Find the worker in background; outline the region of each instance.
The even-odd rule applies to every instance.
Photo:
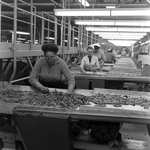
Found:
[[[124,49],[121,53],[121,56],[124,57],[126,56],[126,51]]]
[[[50,91],[49,90],[48,87],[53,88],[64,88],[65,82],[63,78],[64,76],[67,81],[68,85],[68,89],[67,94],[71,94],[73,92],[75,84],[75,80],[70,71],[67,65],[62,59],[57,56],[58,49],[57,45],[56,45],[52,43],[46,43],[42,45],[42,50],[44,53],[44,57],[39,59],[36,63],[33,69],[29,78],[29,80],[30,84],[36,88],[38,88],[42,93],[46,93]]]
[[[97,57],[99,61],[100,66],[103,67],[105,60],[106,62],[106,57],[103,51],[103,50],[100,49],[100,45],[96,44],[95,46],[93,43],[94,49],[94,55],[97,56]]]
[[[81,70],[82,73],[86,73],[86,71],[91,71],[95,72],[100,69],[100,65],[97,57],[93,55],[94,49],[94,47],[93,46],[89,46],[87,49],[87,55],[82,58],[80,66]]]
[[[115,63],[116,61],[115,55],[114,55],[112,47],[111,49],[107,49],[109,50],[105,53],[106,59],[105,63]]]

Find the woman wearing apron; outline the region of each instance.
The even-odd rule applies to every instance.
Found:
[[[62,59],[57,56],[58,49],[57,45],[56,45],[52,43],[46,43],[42,45],[42,50],[44,53],[44,57],[39,59],[36,63],[33,69],[29,78],[29,81],[31,85],[38,89],[43,93],[45,93],[49,92],[48,87],[53,88],[64,88],[65,82],[66,80],[68,85],[68,89],[67,93],[70,94],[73,92],[75,84],[75,80],[69,69],[67,65]]]

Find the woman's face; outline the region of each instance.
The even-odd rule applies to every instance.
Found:
[[[88,56],[91,57],[92,57],[93,53],[93,49],[92,48],[88,48],[87,53]]]
[[[57,56],[56,58],[57,55],[52,52],[46,52],[44,56],[46,61],[48,65],[53,65],[55,63]]]

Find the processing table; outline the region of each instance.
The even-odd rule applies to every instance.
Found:
[[[14,102],[16,103],[10,102],[4,102],[0,101],[0,113],[2,114],[6,114],[15,115],[15,123],[19,129],[16,131],[20,132],[24,142],[27,147],[28,147],[32,146],[28,142],[33,140],[29,138],[25,139],[27,132],[24,132],[27,126],[26,124],[28,121],[32,122],[28,125],[33,125],[35,129],[30,132],[28,133],[33,135],[34,135],[33,131],[37,129],[38,130],[39,130],[35,125],[32,121],[35,122],[34,120],[39,116],[42,120],[40,121],[43,122],[45,117],[51,117],[53,118],[54,116],[58,118],[61,117],[65,119],[66,124],[67,122],[69,115],[71,120],[85,120],[102,121],[119,122],[128,123],[145,124],[149,125],[150,123],[150,108],[146,109],[140,106],[124,105],[120,107],[114,107],[114,106],[110,104],[106,104],[106,107],[102,107],[95,105],[97,104],[92,103],[80,106],[78,108],[74,109],[70,109],[54,108],[46,106],[26,105],[25,103],[24,105]],[[78,90],[74,91],[78,94],[81,94],[87,96],[91,96],[97,94],[102,94],[117,95],[135,97],[139,97],[137,98],[143,97],[147,98],[149,102],[150,100],[150,93],[141,92],[133,91],[113,90],[105,89],[83,90],[78,89]],[[101,148],[108,149],[104,146],[96,145],[92,143],[83,142],[75,141],[73,146],[77,148],[90,149],[91,145],[93,147],[91,148],[95,150]],[[13,90],[21,91],[26,92],[37,92],[36,90],[31,87],[27,86],[17,86],[14,85],[9,89],[13,88]],[[124,140],[125,144],[127,142],[125,150],[130,150],[130,148],[126,148],[128,147],[132,147],[139,146],[139,143],[140,144],[144,143],[148,145],[148,143],[144,141],[136,141]],[[66,92],[66,90],[64,89],[49,89],[52,91],[56,90],[60,92]],[[42,125],[43,131],[46,134],[47,131],[44,131],[44,129],[48,129],[48,126]],[[65,131],[66,127],[63,123],[62,127]],[[144,148],[141,150],[147,150],[142,146],[140,146],[140,147]],[[38,143],[41,143],[43,141],[37,140],[39,141]],[[69,138],[69,136],[67,133],[66,137]],[[64,134],[63,131],[60,130],[61,133]],[[35,145],[33,143],[35,142],[32,142],[32,145]],[[37,143],[38,142],[36,140],[35,143]],[[28,131],[31,131],[29,128]],[[136,149],[137,148],[133,148],[131,149]],[[1,132],[0,135],[1,137]],[[38,133],[37,136],[38,138]],[[133,146],[130,145],[132,144]]]

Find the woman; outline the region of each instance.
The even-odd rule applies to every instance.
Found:
[[[108,49],[108,50],[105,55],[106,56],[106,60],[105,63],[115,63],[116,61],[115,54],[114,56],[113,49]]]
[[[104,50],[99,49],[101,48],[100,45],[96,44],[93,44],[94,48],[94,55],[97,56],[98,59],[101,67],[103,67],[105,60],[106,62],[106,57],[103,51]]]
[[[90,46],[87,48],[87,55],[82,58],[80,68],[81,68],[81,72],[83,73],[87,73],[84,71],[93,71],[94,72],[100,69],[100,67],[99,62],[97,57],[93,55],[94,47]]]
[[[49,92],[48,87],[55,88],[63,88],[64,86],[64,84],[63,75],[67,81],[68,85],[68,91],[67,93],[69,94],[73,92],[75,84],[75,80],[70,71],[66,63],[61,59],[57,56],[58,48],[55,44],[50,43],[46,43],[42,45],[42,50],[44,53],[44,58],[40,58],[36,63],[33,69],[29,78],[29,81],[31,85],[39,89],[42,93],[46,93]]]

